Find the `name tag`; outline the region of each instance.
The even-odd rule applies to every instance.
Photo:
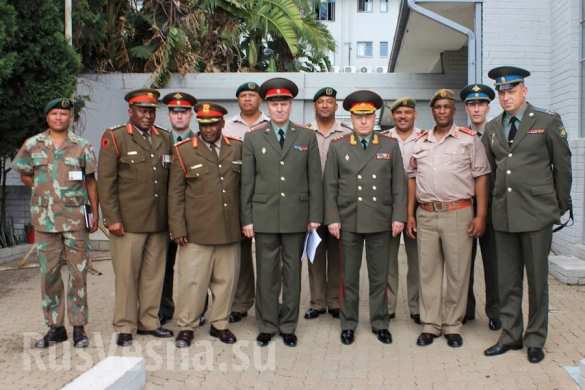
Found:
[[[31,157],[34,158],[40,159],[41,158],[45,158],[48,156],[43,152],[33,152],[32,154],[31,152]]]
[[[376,155],[376,159],[379,160],[390,160],[391,158],[391,157],[390,153],[377,153]]]
[[[232,160],[232,164],[241,165],[242,165],[242,161],[240,160],[234,160],[233,162]]]
[[[127,152],[127,155],[136,155],[139,153],[136,151],[131,151]]]
[[[162,157],[162,163],[165,164],[170,164],[172,160],[171,159],[171,155],[169,154],[163,154]]]
[[[532,128],[534,129],[529,129],[527,133],[530,134],[542,134],[546,131],[542,128]]]
[[[79,181],[83,180],[83,175],[82,171],[70,171],[68,174],[69,180],[72,181]]]
[[[204,165],[202,164],[197,164],[190,167],[191,170],[202,168],[201,167]]]
[[[300,144],[297,144],[293,145],[293,147],[295,150],[302,151],[308,151],[308,145],[306,144],[298,145]]]

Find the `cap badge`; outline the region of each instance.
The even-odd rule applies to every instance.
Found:
[[[477,85],[476,85],[471,89],[475,92],[477,92],[481,91],[481,88]]]

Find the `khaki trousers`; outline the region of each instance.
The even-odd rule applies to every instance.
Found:
[[[339,256],[340,250],[340,242],[334,237],[329,234],[326,226],[322,226],[317,230],[322,239],[322,241],[316,251],[314,262],[308,262],[310,289],[310,301],[311,307],[319,310],[324,309],[339,309],[340,305],[339,301],[340,279],[339,281],[340,265],[340,260]]]
[[[203,312],[209,288],[211,292],[211,302],[207,316],[211,325],[220,330],[226,329],[228,325],[228,319],[231,309],[239,273],[240,263],[240,242],[222,245],[202,245],[189,243],[184,246],[179,246],[176,259],[177,289],[176,319],[179,330],[192,330],[198,326],[200,317]]]
[[[409,311],[411,315],[415,314],[419,314],[419,271],[417,245],[416,240],[409,238],[404,231],[402,235],[404,239],[408,267],[407,274],[407,294]],[[399,284],[399,273],[398,258],[400,243],[400,236],[390,238],[390,254],[387,284],[388,300],[388,307],[390,316],[395,315]]]
[[[252,239],[242,238],[241,242],[240,269],[238,277],[236,293],[235,294],[232,310],[236,312],[245,313],[254,305],[255,293],[255,289],[254,268],[252,252]]]
[[[430,212],[418,207],[417,212],[417,241],[419,257],[420,283],[420,308],[421,320],[424,324],[423,332],[436,335],[445,334],[457,334],[461,332],[462,322],[465,315],[471,264],[472,237],[468,235],[467,230],[473,218],[473,207],[458,210],[439,212]]]
[[[168,232],[144,233],[127,233],[120,237],[111,235],[110,239],[112,259],[115,277],[115,302],[113,326],[115,331],[119,333],[134,333],[137,329],[144,330],[155,330],[160,326],[158,314],[162,291],[165,266],[165,257],[168,241]]]

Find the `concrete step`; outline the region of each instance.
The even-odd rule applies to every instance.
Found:
[[[549,256],[549,272],[558,280],[563,283],[571,285],[585,285],[585,260],[582,260],[576,257],[562,256]]]

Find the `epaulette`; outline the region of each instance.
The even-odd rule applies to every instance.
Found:
[[[188,142],[191,141],[191,137],[186,139],[179,142],[174,145],[175,149],[175,155],[185,175],[187,174],[187,170],[182,157],[179,146]]]
[[[463,133],[472,136],[476,136],[477,134],[478,133],[468,128],[464,127],[459,127],[458,130]]]
[[[126,127],[126,124],[118,124],[120,125],[116,125],[108,128],[105,130],[111,131],[118,130],[122,129]]]
[[[340,142],[343,141],[349,141],[352,135],[353,134],[347,134],[342,137],[337,138],[331,141],[334,143]]]
[[[102,136],[101,143],[101,147],[104,148],[108,146],[110,142],[106,135],[108,132],[110,135],[111,139],[113,148],[117,158],[121,157],[120,156],[120,151],[116,137],[115,131],[121,129],[122,129],[126,126],[124,125],[120,125],[120,126],[112,128],[108,128],[104,133]]]
[[[181,145],[191,141],[191,138],[187,138],[185,139],[180,141],[174,144],[175,147],[177,147]]]
[[[347,128],[349,130],[353,130],[351,126],[343,122],[342,123],[341,121],[340,126]]]
[[[165,133],[169,133],[170,135],[170,131],[169,130],[164,128],[157,125],[152,126],[156,129]]]
[[[554,111],[538,107],[536,107],[532,106],[533,111],[534,111],[545,114],[550,115],[554,117],[560,117],[560,114]],[[528,115],[530,116],[530,112]]]
[[[307,128],[312,128],[312,124],[310,123],[306,123],[305,126]]]
[[[250,130],[250,132],[259,130],[263,129],[262,130],[268,127],[268,123],[270,122],[263,122],[261,123],[260,123],[251,127]]]
[[[228,144],[230,144],[230,141],[235,141],[242,142],[242,141],[239,137],[224,135],[224,141]]]
[[[426,130],[421,130],[419,134],[415,137],[415,141],[418,141],[422,139],[427,137],[429,132]]]

